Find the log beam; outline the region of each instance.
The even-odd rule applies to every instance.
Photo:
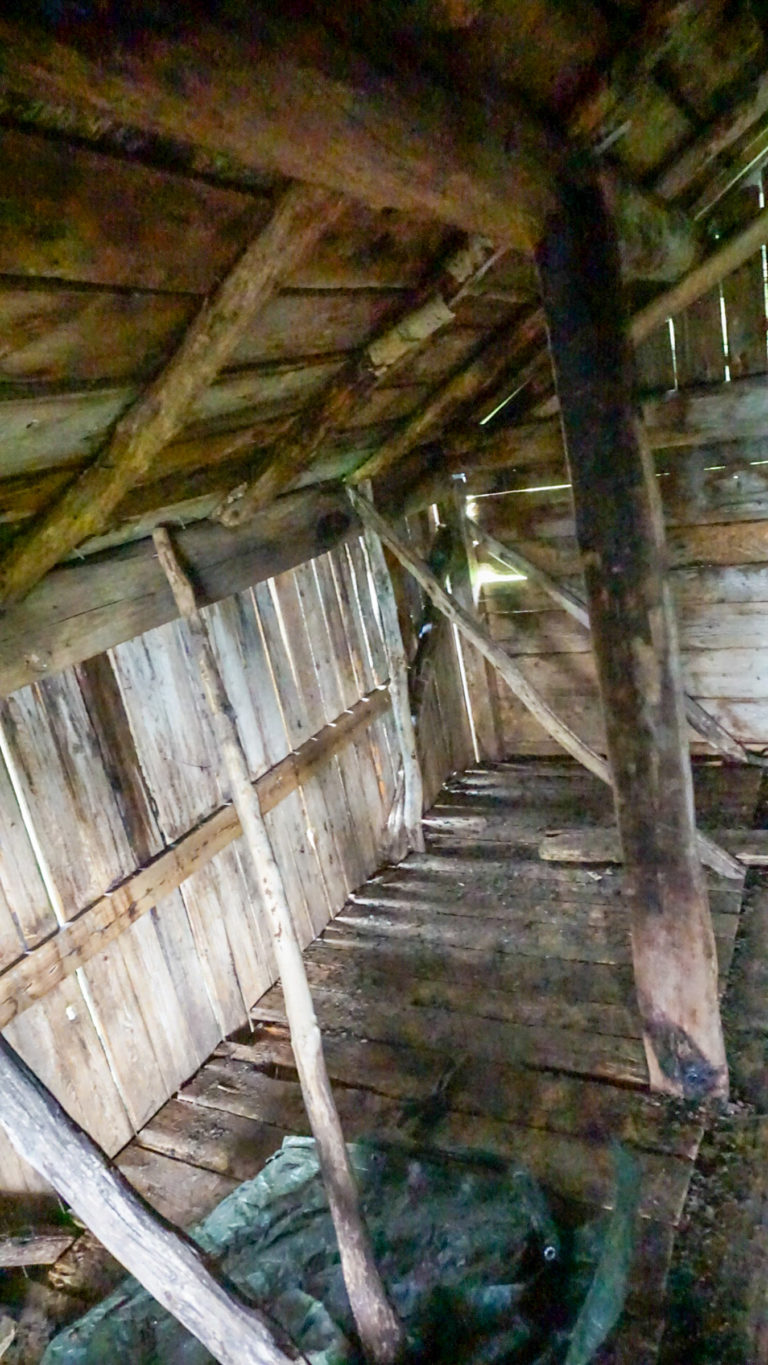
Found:
[[[279,865],[276,860],[256,789],[251,783],[246,755],[240,739],[234,715],[203,620],[197,608],[194,588],[179,562],[166,527],[154,531],[155,544],[179,610],[188,627],[193,656],[197,664],[213,722],[214,732],[267,918],[272,930],[272,943],[280,976],[303,1099],[316,1145],[321,1174],[338,1243],[344,1283],[363,1349],[374,1365],[391,1365],[401,1351],[404,1338],[402,1327],[386,1296],[360,1207],[360,1201],[326,1067],[321,1038],[302,955]]]
[[[250,483],[232,489],[216,513],[216,519],[231,527],[241,525],[298,479],[311,464],[326,438],[352,415],[383,382],[387,381],[436,334],[454,320],[453,310],[465,294],[505,252],[503,248],[496,252],[485,237],[473,236],[442,264],[435,277],[396,318],[388,317],[384,325],[350,361],[345,364],[316,401],[296,415],[263,466]]]
[[[445,590],[423,562],[415,555],[371,504],[354,489],[348,489],[349,497],[361,521],[372,529],[416,580],[443,614],[498,672],[509,687],[547,732],[575,759],[601,780],[610,785],[612,780],[609,764],[562,721],[528,680],[510,656],[466,610]],[[704,835],[700,833],[696,836],[701,859],[716,871],[727,877],[740,878],[744,870],[741,864]]]
[[[239,1365],[249,1359],[262,1365],[289,1365],[297,1356],[292,1349],[289,1355],[275,1339],[273,1329],[261,1313],[212,1276],[196,1244],[149,1207],[117,1169],[111,1165],[96,1143],[74,1122],[3,1037],[0,1037],[0,1123],[17,1152],[51,1184],[110,1253],[223,1365]]]
[[[0,562],[0,607],[6,607],[22,598],[46,572],[89,536],[99,532],[126,492],[146,473],[160,450],[177,434],[197,397],[208,387],[286,275],[295,268],[344,209],[343,197],[306,186],[292,186],[283,194],[269,223],[247,249],[192,323],[175,354],[146,391],[118,422],[102,454],[16,542]]]
[[[56,111],[66,110],[85,127],[131,126],[151,136],[177,136],[182,128],[186,141],[251,173],[267,171],[316,184],[375,205],[433,217],[516,248],[530,250],[539,239],[552,198],[552,176],[561,153],[552,136],[526,109],[484,91],[482,100],[403,69],[394,78],[369,68],[360,54],[346,55],[321,26],[280,14],[277,6],[260,6],[249,17],[248,31],[234,32],[196,18],[185,25],[182,18],[171,39],[146,27],[141,42],[105,48],[101,28],[83,21],[66,44],[25,24],[0,23],[0,50],[5,49],[0,97]],[[647,210],[638,214],[636,190],[631,191],[624,216],[626,267],[646,277],[677,277],[699,254],[696,233],[682,216],[648,203],[655,228],[649,242]]]
[[[696,838],[692,780],[684,724],[683,691],[675,615],[666,578],[663,518],[649,451],[634,414],[626,327],[621,310],[621,279],[615,234],[596,182],[561,182],[559,204],[537,255],[574,498],[577,537],[583,561],[631,914],[634,972],[652,1088],[688,1098],[727,1095],[728,1075],[719,1010],[714,936]]]

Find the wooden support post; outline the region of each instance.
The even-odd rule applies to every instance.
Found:
[[[421,585],[439,609],[484,656],[547,732],[573,757],[602,781],[612,784],[611,770],[605,759],[579,738],[552,710],[506,652],[471,615],[446,592],[424,564],[395,533],[369,502],[353,489],[348,489],[350,499],[361,520],[366,526],[370,527]],[[744,867],[706,836],[698,832],[697,841],[702,860],[722,875],[736,879],[743,877]]]
[[[455,546],[451,561],[450,585],[453,596],[468,612],[473,613],[482,621],[479,606],[479,587],[477,583],[477,569],[473,542],[466,515],[466,496],[463,481],[455,479],[450,497],[440,504],[440,518],[453,534]],[[495,702],[495,677],[488,662],[474,648],[460,640],[457,645],[461,649],[472,721],[479,756],[496,761],[502,756],[501,734]]]
[[[689,1098],[727,1095],[728,1075],[718,1003],[714,936],[696,839],[692,781],[684,723],[683,692],[675,615],[666,576],[663,519],[650,454],[633,409],[627,332],[621,306],[622,289],[615,235],[596,182],[561,182],[558,208],[537,254],[574,497],[577,537],[582,556],[631,911],[633,962],[652,1088]]]
[[[559,584],[518,550],[507,546],[486,532],[472,521],[470,525],[480,544],[498,561],[524,574],[529,581],[536,584],[586,630],[590,629],[589,612],[580,596]],[[684,694],[685,715],[691,727],[706,740],[715,751],[732,760],[762,767],[766,766],[766,759],[751,753],[691,696]]]
[[[158,1214],[132,1188],[123,1175],[112,1166],[95,1142],[75,1123],[2,1036],[0,1040],[0,1123],[18,1153],[45,1177],[106,1248],[133,1274],[156,1300],[179,1320],[222,1365],[239,1365],[248,1360],[263,1365],[288,1365],[297,1353],[287,1353],[276,1341],[272,1328],[263,1315],[214,1278],[195,1244]]]
[[[403,1341],[402,1327],[386,1297],[362,1217],[358,1195],[324,1059],[321,1036],[307,980],[304,963],[280,871],[263,818],[257,791],[253,786],[230,703],[195,598],[194,589],[180,565],[166,528],[158,528],[154,534],[156,549],[181,614],[185,618],[213,720],[214,730],[265,909],[272,928],[275,956],[282,983],[293,1048],[305,1106],[316,1143],[319,1163],[338,1241],[345,1286],[364,1351],[376,1365],[386,1365],[395,1360]]]
[[[295,268],[344,209],[343,197],[300,184],[285,191],[266,227],[244,251],[224,281],[205,304],[189,328],[178,350],[145,392],[119,421],[101,456],[69,485],[60,498],[15,542],[0,563],[0,606],[5,607],[24,596],[45,573],[89,536],[98,532],[124,495],[147,470],[160,450],[176,435],[196,398],[207,388],[285,276]]]
[[[422,824],[423,806],[423,783],[410,705],[407,661],[401,633],[394,589],[379,537],[368,524],[364,524],[364,536],[376,597],[378,604],[387,659],[393,718],[401,756],[403,789],[403,805],[402,828],[406,845],[413,851],[423,851],[425,846]]]

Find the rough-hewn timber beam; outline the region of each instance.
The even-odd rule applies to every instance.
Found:
[[[415,555],[371,504],[354,489],[349,489],[349,497],[361,520],[372,528],[383,542],[419,583],[438,608],[497,671],[510,688],[547,732],[573,757],[601,780],[610,785],[612,781],[611,772],[607,761],[583,741],[561,720],[527,679],[501,645],[494,641],[473,615],[466,611],[441,585],[425,564]],[[701,858],[715,870],[726,876],[735,878],[743,876],[741,864],[700,832],[696,837]]]
[[[209,708],[220,759],[243,830],[243,839],[255,876],[263,909],[272,932],[272,944],[283,992],[303,1101],[316,1145],[318,1160],[338,1245],[345,1288],[363,1350],[373,1365],[391,1365],[401,1353],[404,1342],[403,1328],[386,1295],[361,1210],[359,1197],[326,1067],[321,1038],[302,955],[281,872],[274,853],[257,792],[250,779],[247,759],[204,621],[197,607],[194,589],[178,559],[166,527],[154,531],[155,544],[178,607],[187,624],[191,650],[197,664]]]
[[[539,238],[552,197],[552,177],[560,153],[549,134],[524,110],[505,98],[497,107],[488,91],[476,102],[455,88],[448,91],[424,76],[401,71],[395,78],[370,69],[358,54],[344,53],[322,27],[279,15],[279,6],[254,7],[247,33],[236,34],[194,18],[186,27],[182,16],[172,38],[143,31],[142,42],[104,50],[103,30],[82,22],[67,45],[24,25],[5,22],[0,26],[0,50],[5,49],[0,95],[45,107],[72,109],[82,118],[136,128],[147,134],[183,137],[209,154],[222,153],[249,170],[270,171],[324,186],[372,204],[428,215],[517,248],[531,249]],[[688,268],[698,251],[695,237],[686,221],[654,204],[651,240],[645,211],[639,223],[631,195],[625,222],[625,260],[629,270],[659,278],[666,260],[674,278]]]
[[[229,804],[215,811],[145,866],[114,887],[54,934],[0,974],[0,1029],[65,980],[236,839],[243,833],[235,807]],[[384,687],[362,698],[355,706],[255,780],[260,804],[265,815],[363,732],[391,706],[389,692]]]
[[[389,316],[384,325],[340,371],[315,402],[295,416],[288,431],[282,435],[267,463],[246,487],[241,484],[229,492],[216,516],[225,526],[239,526],[291,484],[307,469],[331,431],[342,427],[352,413],[366,402],[372,391],[387,380],[431,338],[454,320],[453,307],[503,253],[495,251],[487,238],[474,236],[442,263],[435,277],[397,317]]]
[[[691,770],[684,726],[683,692],[676,623],[665,567],[663,518],[650,456],[634,412],[627,331],[621,311],[621,279],[615,236],[597,184],[565,181],[560,184],[560,203],[537,255],[573,490],[577,536],[587,584],[590,618],[630,903],[635,980],[652,1087],[688,1098],[727,1095],[728,1076],[718,1002],[715,944],[696,836]]]
[[[530,582],[536,584],[574,619],[589,632],[590,626],[589,612],[582,598],[572,591],[563,587],[518,550],[506,546],[475,523],[470,521],[470,526],[481,547],[500,562],[523,573]],[[685,713],[689,723],[716,751],[733,760],[765,767],[767,760],[752,754],[692,697],[686,693],[684,697]]]
[[[192,323],[174,356],[135,404],[119,420],[102,454],[12,546],[0,562],[0,607],[21,599],[46,572],[89,536],[97,533],[133,484],[146,473],[158,452],[176,435],[196,398],[207,388],[285,276],[301,261],[341,212],[345,203],[342,196],[305,186],[292,186],[282,195],[268,224],[246,250]]]
[[[150,1208],[86,1133],[72,1119],[5,1040],[0,1037],[0,1123],[18,1153],[42,1175],[118,1261],[224,1365],[240,1365],[248,1359],[263,1365],[290,1365],[297,1353],[286,1353],[275,1339],[273,1328],[259,1310],[244,1303],[233,1290],[215,1279],[207,1268],[202,1254],[192,1241]]]
[[[176,618],[178,613],[150,538],[108,552],[58,566],[22,602],[0,615],[0,696]],[[208,521],[177,532],[177,540],[195,574],[205,606],[291,568],[332,548],[361,529],[342,490],[325,486],[302,490],[282,497],[260,512],[251,524],[232,532]]]

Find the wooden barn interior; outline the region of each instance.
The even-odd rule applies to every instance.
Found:
[[[527,1168],[573,1225],[613,1204],[615,1143],[633,1153],[641,1177],[626,1304],[589,1358],[602,1364],[768,1363],[768,525],[768,15],[759,0],[414,0],[187,5],[32,0],[3,6],[0,26],[0,1356],[15,1365],[40,1362],[51,1337],[131,1272],[224,1363],[289,1360],[257,1306],[242,1301],[182,1234],[261,1168],[287,1134],[315,1134],[359,1338],[374,1365],[401,1359],[402,1335],[364,1236],[343,1138],[423,1136],[437,1150],[489,1152]]]

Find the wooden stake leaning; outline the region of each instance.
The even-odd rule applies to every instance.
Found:
[[[509,548],[471,520],[469,526],[481,546],[500,562],[523,573],[531,582],[535,583],[586,629],[590,629],[589,612],[583,600],[569,589],[564,588],[515,548]],[[688,722],[716,751],[733,760],[762,767],[767,766],[765,759],[751,753],[693,698],[686,694],[684,698],[685,711]]]
[[[275,1339],[272,1328],[263,1315],[214,1278],[194,1242],[160,1216],[140,1197],[94,1142],[66,1112],[4,1038],[0,1037],[0,1123],[18,1153],[46,1178],[107,1249],[223,1365],[241,1365],[246,1360],[258,1365],[290,1365],[296,1353],[287,1354]]]
[[[510,688],[546,730],[574,758],[605,783],[612,785],[610,769],[606,760],[585,743],[561,720],[524,676],[504,649],[441,586],[422,561],[412,553],[370,503],[355,490],[349,488],[348,493],[354,508],[364,525],[369,526],[415,578],[442,612],[496,669]],[[700,831],[697,836],[701,860],[720,874],[734,879],[743,875],[744,867]]]
[[[423,805],[423,782],[410,706],[407,663],[398,617],[394,589],[379,535],[364,521],[364,539],[380,614],[389,674],[393,718],[401,756],[403,776],[403,806],[402,827],[408,849],[420,852],[425,848],[422,823]],[[370,485],[366,489],[370,497]]]
[[[276,861],[229,702],[196,600],[192,584],[179,563],[166,527],[154,531],[154,542],[180,612],[187,622],[191,643],[213,719],[214,731],[272,932],[276,962],[281,977],[294,1054],[305,1106],[317,1147],[318,1159],[338,1241],[345,1286],[363,1349],[374,1365],[391,1365],[403,1342],[403,1330],[387,1299],[372,1252],[325,1063],[320,1031],[280,870]]]

